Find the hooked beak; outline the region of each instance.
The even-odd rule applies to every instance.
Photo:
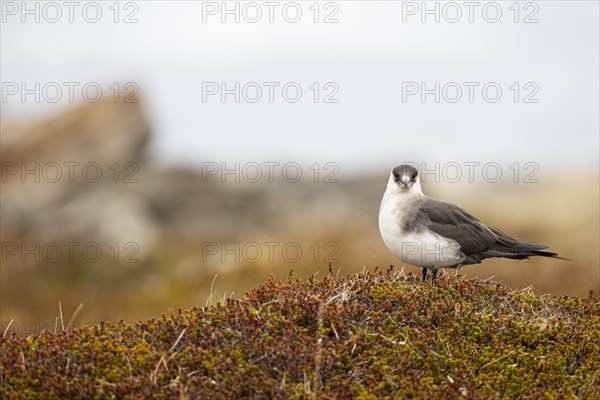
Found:
[[[408,186],[410,182],[410,178],[407,176],[402,176],[402,179],[401,177],[400,181],[405,187],[409,187]]]

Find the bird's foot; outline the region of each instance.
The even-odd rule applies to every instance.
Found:
[[[436,283],[436,278],[438,271],[438,267],[434,267],[433,269],[432,267],[432,277],[431,281],[432,285],[435,285]]]

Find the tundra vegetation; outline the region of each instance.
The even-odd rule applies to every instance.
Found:
[[[322,279],[299,280],[291,274],[282,282],[272,278],[238,298],[213,299],[209,306],[167,312],[162,317],[134,323],[105,323],[69,330],[59,319],[56,332],[45,331],[25,338],[6,332],[1,341],[0,398],[344,398],[600,398],[600,300],[591,293],[587,298],[538,296],[530,289],[514,290],[490,280],[469,280],[445,274],[435,286],[420,282],[420,277],[390,268],[386,271],[365,271],[343,277],[335,276],[332,271]]]

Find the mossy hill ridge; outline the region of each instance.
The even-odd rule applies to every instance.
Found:
[[[600,301],[596,298],[537,296],[530,290],[515,291],[495,282],[442,277],[436,286],[419,282],[418,277],[389,269],[340,277],[328,276],[322,280],[311,279],[304,281],[291,278],[282,283],[271,279],[238,299],[229,299],[223,304],[168,313],[160,318],[134,323],[107,323],[60,333],[45,332],[25,338],[7,336],[1,340],[0,398],[171,398],[175,399],[270,398],[600,398]]]

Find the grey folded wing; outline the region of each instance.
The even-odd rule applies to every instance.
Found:
[[[522,245],[531,246],[523,244],[496,228],[489,227],[463,209],[453,204],[426,198],[419,203],[415,223],[444,237],[452,239],[459,244],[461,252],[465,255],[465,260],[460,264],[469,264],[478,263],[485,258],[514,256],[521,253],[514,251]],[[528,253],[532,250],[546,248],[547,246],[532,245],[531,249],[526,249]]]

